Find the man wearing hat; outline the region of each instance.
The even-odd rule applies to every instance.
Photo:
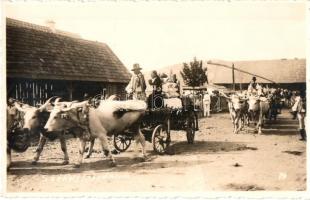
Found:
[[[146,95],[145,91],[146,89],[146,85],[144,77],[142,73],[141,74],[141,69],[138,63],[137,63],[133,65],[133,69],[131,71],[135,72],[126,88],[127,93],[133,95],[133,99],[138,100],[146,100]]]
[[[262,87],[257,83],[256,82],[256,77],[254,76],[251,81],[248,87],[248,93],[251,94],[256,94],[260,95],[261,94],[257,94],[260,93],[262,92]]]
[[[257,84],[256,81],[256,77],[254,76],[251,81],[250,84],[252,87],[252,88],[256,89]]]

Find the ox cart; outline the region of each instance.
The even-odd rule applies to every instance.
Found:
[[[198,122],[192,101],[187,97],[178,98],[180,103],[182,102],[180,107],[176,108],[167,106],[165,102],[170,100],[164,98],[160,95],[153,95],[148,102],[148,108],[144,116],[141,121],[140,127],[143,134],[146,140],[152,143],[154,151],[159,154],[164,154],[171,142],[170,134],[171,130],[182,130],[186,131],[187,141],[190,144],[194,144],[195,132],[198,128]],[[130,134],[130,130],[128,130],[124,133],[120,133],[115,136],[113,141],[115,147],[118,151],[123,152],[127,150],[131,144],[133,139],[133,134]]]

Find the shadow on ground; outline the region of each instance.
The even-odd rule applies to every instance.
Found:
[[[131,157],[121,155],[116,156],[117,167],[111,167],[109,162],[107,159],[101,158],[95,161],[89,161],[82,164],[80,168],[74,168],[73,164],[66,165],[62,165],[61,162],[46,162],[43,160],[36,165],[32,165],[30,161],[18,161],[14,162],[12,168],[9,170],[8,175],[36,175],[34,174],[48,175],[71,174],[80,173],[84,171],[93,171],[97,173],[104,172],[120,172],[124,171],[134,172],[137,170],[149,170],[166,168],[173,167],[179,167],[194,166],[210,162],[210,161],[201,160],[189,161],[179,161],[176,159],[171,159],[168,161],[156,161],[154,160],[160,156],[151,152],[146,161],[141,161],[141,159],[134,159]],[[196,153],[204,153],[215,154],[226,153],[232,151],[236,152],[246,150],[257,150],[257,147],[248,147],[245,143],[231,142],[207,141],[198,141],[193,144],[189,144],[186,142],[182,142],[173,144],[168,148],[166,156],[181,154],[185,155],[187,154],[192,155]]]
[[[167,154],[169,155],[184,154],[188,154],[192,155],[196,153],[223,153],[232,151],[253,150],[257,150],[257,148],[255,147],[249,147],[245,144],[247,143],[239,142],[218,141],[197,141],[193,143],[195,144],[189,144],[186,142],[182,142],[176,143],[170,146],[167,150]]]

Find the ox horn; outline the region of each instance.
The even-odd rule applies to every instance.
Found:
[[[75,108],[76,107],[69,107],[67,108],[60,108],[60,111],[65,112],[67,112]]]
[[[75,104],[79,102],[76,100],[71,102],[69,102],[71,103],[66,106],[69,107],[70,107]]]
[[[84,100],[86,101],[80,102],[74,101],[70,103],[72,104],[67,105],[67,108],[60,108],[60,110],[64,112],[69,111],[72,109],[76,108],[80,108],[88,105],[88,100]]]
[[[231,100],[231,97],[227,96],[225,93],[221,92],[219,93],[222,94],[223,97],[227,99]]]
[[[14,104],[18,111],[25,112],[26,110],[20,106],[20,103],[16,102]]]
[[[58,96],[54,96],[50,98],[44,103],[44,104],[40,106],[39,110],[42,111],[45,109],[52,99],[56,98]]]
[[[105,100],[118,100],[119,98],[116,94],[112,94],[114,95],[108,96],[110,97]]]
[[[54,102],[55,105],[60,101],[61,97],[60,97],[56,98],[56,100]]]

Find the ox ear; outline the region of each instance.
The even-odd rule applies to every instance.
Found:
[[[18,102],[15,102],[14,104],[18,111],[23,112],[27,111],[23,108],[21,106]]]
[[[224,96],[225,99],[229,102],[233,101],[232,100],[232,98],[227,96]]]
[[[52,113],[53,108],[53,106],[50,110],[50,108],[46,108],[45,111],[50,113],[51,111]]]

